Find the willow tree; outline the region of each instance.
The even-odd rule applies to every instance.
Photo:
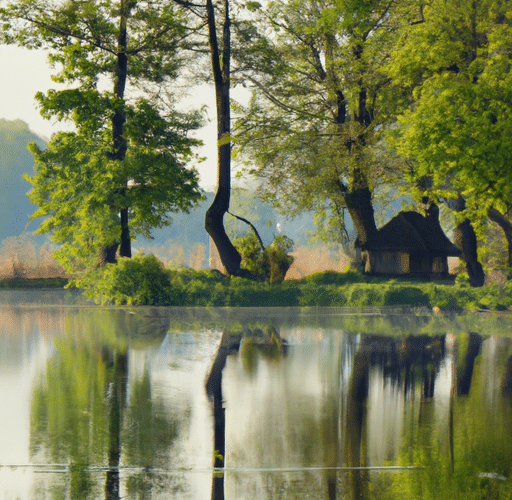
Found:
[[[512,179],[510,165],[512,154],[512,58],[510,52],[512,41],[512,17],[505,3],[498,0],[450,2],[446,0],[436,0],[424,6],[421,24],[404,26],[388,67],[390,77],[403,88],[411,104],[399,117],[393,132],[395,149],[407,162],[406,174],[413,186],[422,186],[416,193],[418,197],[428,197],[435,200],[444,199],[458,214],[459,225],[456,232],[472,284],[483,285],[484,274],[476,258],[476,240],[472,227],[479,229],[487,216],[499,223],[510,241],[512,227],[508,218],[512,205]],[[509,261],[512,265],[512,245],[509,244]]]
[[[247,171],[263,180],[263,191],[287,212],[292,214],[307,210],[315,211],[322,219],[328,211],[332,214],[330,226],[339,229],[338,234],[344,235],[343,210],[348,210],[363,245],[374,237],[377,231],[372,200],[375,188],[388,173],[392,163],[379,148],[378,135],[395,109],[397,93],[381,70],[395,39],[396,14],[408,15],[398,1],[376,0],[371,2],[295,0],[274,0],[264,7],[255,1],[247,3],[254,19],[244,25],[245,45],[239,47],[241,64],[246,84],[252,86],[253,94],[250,104],[241,113],[242,117],[237,123],[237,143],[251,167]]]
[[[57,256],[70,272],[99,263],[115,261],[117,249],[120,256],[130,257],[132,234],[150,235],[151,228],[170,224],[170,212],[189,209],[200,197],[196,171],[185,167],[192,157],[192,147],[199,143],[189,137],[189,133],[200,125],[199,113],[181,113],[176,110],[176,97],[171,91],[185,60],[182,46],[188,34],[184,15],[170,2],[158,0],[152,2],[91,0],[75,1],[56,1],[22,0],[1,9],[0,16],[4,24],[2,41],[34,49],[47,49],[51,63],[58,69],[53,79],[65,88],[39,93],[36,98],[45,118],[72,122],[75,131],[55,133],[45,149],[32,145],[31,150],[35,158],[35,176],[26,179],[34,185],[28,197],[40,207],[33,217],[46,216],[38,231],[50,233],[54,242],[61,246]]]

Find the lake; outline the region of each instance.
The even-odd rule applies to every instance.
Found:
[[[219,308],[103,308],[87,306],[74,292],[1,291],[0,300],[0,499],[367,499],[512,499],[512,316],[471,313],[435,315],[424,309],[377,309]]]

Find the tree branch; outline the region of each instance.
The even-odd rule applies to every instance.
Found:
[[[65,27],[51,25],[45,22],[41,21],[28,17],[21,16],[18,18],[23,20],[46,29],[54,34],[72,38],[79,40],[84,41],[99,49],[110,53],[117,56],[117,52],[113,49],[106,46],[87,36],[76,33],[64,28]]]
[[[265,247],[261,238],[256,228],[251,222],[244,218],[240,216],[238,216],[228,211],[227,212],[227,213],[241,221],[249,225],[254,232],[257,238],[260,245],[261,250],[264,251]]]

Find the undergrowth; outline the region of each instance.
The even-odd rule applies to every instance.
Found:
[[[512,282],[501,285],[495,284],[480,288],[471,288],[464,283],[443,283],[414,281],[369,277],[357,271],[342,273],[330,271],[315,273],[300,280],[290,280],[274,284],[235,277],[228,278],[215,271],[199,271],[190,269],[170,270],[152,255],[138,255],[131,259],[120,259],[117,265],[109,265],[90,274],[80,281],[70,284],[82,287],[86,296],[98,303],[105,304],[199,306],[223,306],[274,307],[279,306],[358,307],[411,306],[458,310],[504,310],[512,306]]]

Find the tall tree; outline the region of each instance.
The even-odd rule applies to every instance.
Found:
[[[512,141],[510,135],[512,124],[512,58],[510,52],[512,41],[512,17],[506,3],[499,0],[461,0],[457,2],[436,0],[423,7],[421,23],[403,26],[401,38],[394,51],[388,68],[390,77],[405,90],[409,97],[410,107],[401,114],[393,131],[395,148],[406,161],[408,178],[414,184],[422,186],[417,192],[418,197],[427,196],[433,199],[456,200],[449,203],[457,211],[464,240],[475,242],[467,253],[474,256],[466,259],[468,271],[475,284],[483,284],[483,273],[476,259],[476,239],[471,234],[471,222],[478,232],[484,219],[489,215],[502,222],[512,204],[510,159],[512,155]]]
[[[36,95],[44,117],[73,121],[75,131],[55,134],[45,150],[33,145],[31,150],[35,158],[35,176],[27,179],[35,186],[28,197],[40,207],[33,217],[47,216],[38,231],[51,233],[53,240],[61,245],[60,259],[71,270],[88,267],[97,262],[114,261],[117,247],[121,256],[131,256],[131,233],[149,236],[151,228],[170,223],[169,212],[189,209],[200,197],[196,171],[184,167],[192,156],[192,147],[199,143],[187,135],[200,125],[199,113],[179,113],[176,109],[176,97],[169,89],[180,73],[184,58],[181,51],[187,31],[184,15],[171,3],[159,0],[153,2],[89,0],[56,2],[24,0],[0,9],[0,16],[4,23],[3,42],[49,50],[49,60],[61,70],[53,78],[68,88]]]
[[[231,79],[231,33],[230,0],[222,0],[222,22],[218,23],[216,16],[216,11],[213,0],[206,0],[206,14],[210,55],[215,92],[217,121],[218,175],[217,191],[212,204],[206,212],[205,221],[206,230],[213,240],[218,250],[222,263],[229,275],[239,275],[244,273],[240,267],[241,257],[226,233],[224,225],[224,216],[229,209],[231,190],[231,111],[230,95]],[[217,32],[220,26],[221,40],[220,44]]]
[[[248,2],[255,20],[244,26],[245,39],[250,49],[242,47],[238,56],[246,81],[252,84],[253,97],[237,124],[237,142],[249,162],[254,162],[249,172],[264,180],[263,189],[268,196],[292,214],[307,210],[315,210],[322,219],[327,211],[332,214],[331,227],[338,228],[338,234],[344,238],[343,210],[348,210],[363,245],[375,236],[376,228],[372,199],[375,188],[391,165],[383,154],[377,154],[379,132],[394,108],[394,90],[380,69],[387,57],[395,35],[395,11],[402,8],[399,1],[379,0],[370,2],[297,0],[276,0],[263,7],[256,2]]]

